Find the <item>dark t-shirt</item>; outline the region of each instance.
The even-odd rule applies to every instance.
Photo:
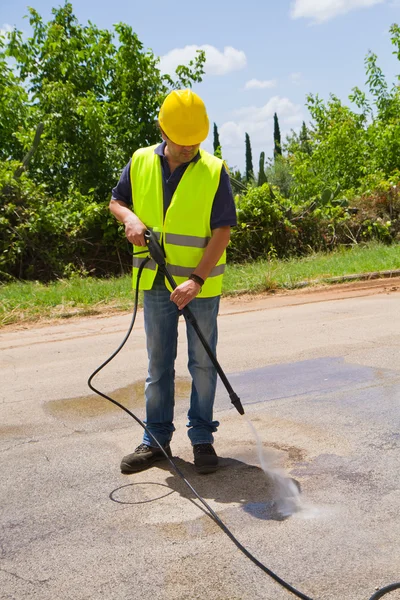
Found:
[[[212,210],[210,221],[210,226],[211,230],[225,226],[235,226],[237,223],[235,205],[227,171],[223,168],[221,171],[219,186],[215,195]],[[189,162],[183,164],[176,168],[172,174],[167,161],[164,155],[165,141],[155,148],[154,153],[160,156],[162,168],[164,215],[169,206],[173,195],[188,165],[192,162],[197,162],[200,158],[200,152]],[[130,176],[130,172],[131,160],[123,170],[119,181],[112,191],[112,198],[118,200],[122,201],[126,204],[133,210],[132,201],[132,194]]]

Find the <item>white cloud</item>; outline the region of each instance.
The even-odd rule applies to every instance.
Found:
[[[233,111],[233,116],[236,117],[235,121],[242,124],[248,124],[255,132],[260,124],[266,124],[270,121],[272,122],[273,116],[275,112],[277,113],[280,121],[301,114],[302,110],[300,106],[293,103],[287,98],[283,98],[279,96],[274,96],[264,105],[260,107],[250,106],[241,108]]]
[[[254,89],[266,89],[276,87],[278,81],[274,80],[264,80],[252,79],[248,81],[247,81],[244,87],[245,90]]]
[[[10,25],[6,23],[1,26],[3,27],[0,27],[0,35],[2,36],[9,32],[13,31],[13,27]]]
[[[242,69],[246,66],[247,62],[245,53],[230,46],[226,46],[222,52],[215,47],[207,44],[202,46],[192,45],[186,46],[183,48],[176,48],[161,57],[159,67],[162,73],[174,73],[178,65],[185,65],[196,56],[196,50],[204,50],[206,55],[205,70],[205,74],[210,75],[224,75],[230,72]]]
[[[244,166],[245,148],[245,133],[249,133],[253,155],[253,162],[255,169],[261,151],[265,151],[266,156],[272,156],[273,150],[273,118],[275,111],[278,116],[282,139],[283,141],[292,128],[298,130],[304,118],[301,106],[293,103],[289,99],[274,95],[264,106],[247,106],[236,110],[231,114],[232,118],[219,127],[219,134],[224,158],[231,168],[237,166],[242,170]]]
[[[291,9],[291,16],[293,19],[302,18],[308,18],[317,23],[321,23],[342,14],[345,14],[355,9],[366,8],[385,2],[387,0],[294,0]]]

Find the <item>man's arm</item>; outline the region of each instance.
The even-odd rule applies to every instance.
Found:
[[[130,242],[138,246],[145,246],[144,233],[146,227],[142,222],[132,211],[125,202],[115,199],[111,199],[109,206],[110,211],[117,219],[119,221],[125,225],[125,235]]]
[[[204,280],[206,280],[222,255],[228,244],[230,239],[230,226],[225,226],[212,230],[212,236],[205,250],[202,258],[199,264],[193,272]]]
[[[222,255],[228,244],[230,239],[230,226],[225,226],[213,230],[211,238],[204,252],[202,259],[194,271],[194,274],[206,280]],[[178,307],[180,311],[193,299],[197,296],[201,288],[200,284],[192,280],[187,280],[178,286],[171,294],[171,299]]]

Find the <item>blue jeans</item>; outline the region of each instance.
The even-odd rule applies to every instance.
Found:
[[[178,323],[180,313],[176,305],[170,299],[170,293],[164,284],[164,277],[158,274],[151,290],[144,291],[144,317],[149,365],[145,388],[146,408],[145,424],[161,445],[169,444],[175,429],[173,424],[174,410],[174,388],[175,372],[174,365],[177,353]],[[217,372],[191,324],[186,322],[188,349],[188,368],[192,378],[190,405],[188,413],[188,435],[192,444],[213,443],[213,434],[220,423],[213,421],[213,408],[217,379]],[[215,354],[217,342],[217,320],[220,296],[208,298],[197,298],[191,301],[189,306],[195,317],[201,330],[213,353]],[[145,430],[143,442],[150,446],[157,446]]]

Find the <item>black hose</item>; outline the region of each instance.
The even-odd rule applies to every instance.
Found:
[[[128,339],[133,329],[137,314],[139,290],[139,283],[143,268],[150,259],[145,257],[139,268],[135,293],[133,315],[127,332],[123,340],[118,347],[90,376],[88,380],[88,387],[97,394],[111,402],[123,410],[135,420],[148,434],[163,453],[176,473],[183,481],[194,495],[204,506],[208,515],[222,530],[245,556],[270,577],[289,592],[304,600],[313,600],[313,599],[296,589],[263,564],[246,549],[233,534],[211,507],[200,495],[189,482],[170,456],[169,457],[162,446],[141,420],[126,407],[106,394],[95,388],[92,384],[93,379],[105,366],[111,362],[124,346]],[[375,593],[369,600],[377,600],[392,591],[400,589],[400,582],[386,586]]]
[[[398,589],[400,589],[400,583],[394,583],[389,585],[382,588],[374,594],[373,595],[369,600],[377,600],[387,594]]]

